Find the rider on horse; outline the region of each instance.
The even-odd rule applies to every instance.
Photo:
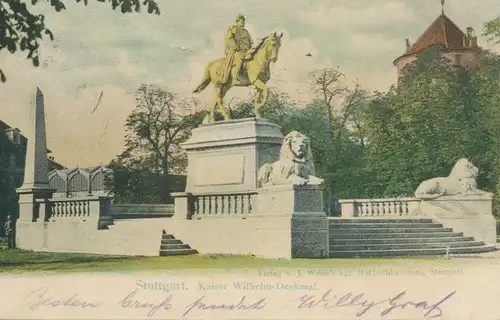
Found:
[[[221,85],[227,82],[230,74],[234,67],[235,72],[234,76],[235,80],[239,80],[238,77],[245,58],[248,52],[253,47],[253,42],[249,33],[245,28],[245,17],[241,14],[236,17],[236,23],[228,29],[225,39],[225,51],[226,59],[221,71]]]

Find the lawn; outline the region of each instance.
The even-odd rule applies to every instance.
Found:
[[[239,272],[265,268],[327,268],[370,267],[415,267],[436,266],[437,262],[441,266],[453,266],[457,265],[457,260],[434,258],[364,259],[305,259],[281,260],[265,259],[252,256],[204,255],[197,255],[166,257],[136,257],[67,253],[47,253],[27,251],[0,247],[0,273],[47,272],[51,273],[64,272],[91,272],[128,271],[173,271],[178,270],[184,272],[206,270],[226,272],[230,270],[234,270]],[[467,262],[462,260],[461,263]]]

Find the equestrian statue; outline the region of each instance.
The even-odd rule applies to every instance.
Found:
[[[205,68],[204,76],[202,82],[192,93],[200,93],[212,82],[216,92],[216,96],[210,110],[209,121],[215,123],[215,113],[216,107],[225,120],[230,119],[223,106],[223,98],[227,94],[228,90],[234,86],[241,87],[246,87],[253,86],[257,92],[254,102],[254,113],[256,119],[262,118],[259,109],[265,105],[268,99],[269,94],[269,90],[266,84],[270,77],[270,62],[276,63],[283,34],[277,35],[275,32],[263,38],[254,46],[251,36],[245,28],[245,17],[239,14],[235,24],[228,29],[225,39],[225,53],[226,57],[209,62]]]

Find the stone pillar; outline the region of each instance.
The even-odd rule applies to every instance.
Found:
[[[283,184],[285,185],[269,186],[258,189],[258,199],[257,203],[258,219],[263,219],[275,217],[284,217],[291,220],[291,224],[283,224],[282,228],[287,229],[288,233],[276,232],[276,235],[284,234],[289,237],[290,245],[290,251],[285,256],[292,258],[325,258],[329,257],[329,238],[328,219],[324,210],[323,193],[325,188],[321,185],[303,185]]]
[[[28,113],[30,123],[32,126],[27,133],[27,144],[25,168],[23,185],[16,190],[19,195],[19,222],[34,222],[40,220],[45,221],[46,217],[50,212],[49,203],[45,200],[51,197],[56,190],[49,187],[48,178],[48,163],[46,139],[44,104],[44,99],[41,90],[37,87],[36,92]],[[42,210],[39,209],[42,205]],[[42,213],[42,218],[39,213]]]

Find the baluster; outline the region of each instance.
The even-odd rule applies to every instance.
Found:
[[[211,196],[212,208],[211,213],[213,214],[217,214],[217,196]]]
[[[252,195],[249,194],[247,195],[248,199],[248,214],[251,214],[252,212],[252,199],[253,199]]]
[[[365,216],[367,212],[366,202],[365,204],[365,202],[361,202],[360,205],[361,216]]]
[[[377,216],[381,216],[382,214],[380,203],[380,201],[379,203],[378,201],[374,203],[374,208],[376,215]]]
[[[85,216],[90,217],[91,212],[90,211],[90,201],[85,201],[83,204],[83,211],[84,215],[87,215]]]
[[[403,201],[404,211],[404,216],[408,216],[409,212],[409,205],[407,201],[405,201],[404,203]]]
[[[65,218],[70,214],[73,203],[71,202],[66,202],[68,203],[63,203],[63,209],[64,207],[63,211],[64,211],[63,215]]]
[[[384,201],[383,204],[384,215],[387,216],[385,215],[389,215],[391,214],[390,209],[389,203],[386,201]]]
[[[241,212],[239,213],[244,214],[246,213],[245,195],[243,194],[242,194],[240,196],[241,205],[240,203],[241,208]]]
[[[58,202],[58,217],[60,218],[64,217],[65,207],[65,203],[61,202]]]
[[[200,201],[199,197],[195,197],[193,200],[193,215],[199,215],[199,201]]]
[[[240,205],[240,197],[239,199],[238,195],[234,195],[234,214],[238,214],[239,213]]]
[[[77,202],[73,202],[74,208],[74,213],[70,216],[73,217],[79,217],[80,215],[80,201],[75,201]]]
[[[248,213],[248,205],[246,195],[242,194],[240,195],[241,203],[241,214],[243,215]]]
[[[58,202],[54,202],[53,205],[54,205],[53,214],[54,212],[54,217],[58,217],[59,215],[59,204]]]
[[[61,202],[58,202],[58,217],[61,218],[64,216],[65,207],[65,203]]]
[[[222,196],[221,197],[221,201],[220,199],[221,207],[221,214],[223,215],[225,214],[226,206],[225,201],[226,203],[227,198],[228,197],[224,195]]]
[[[206,196],[201,197],[203,198],[203,207],[202,214],[205,215],[207,214],[208,208],[208,200]]]
[[[403,210],[401,201],[397,201],[397,206],[398,210],[397,213],[400,217],[402,214]]]

